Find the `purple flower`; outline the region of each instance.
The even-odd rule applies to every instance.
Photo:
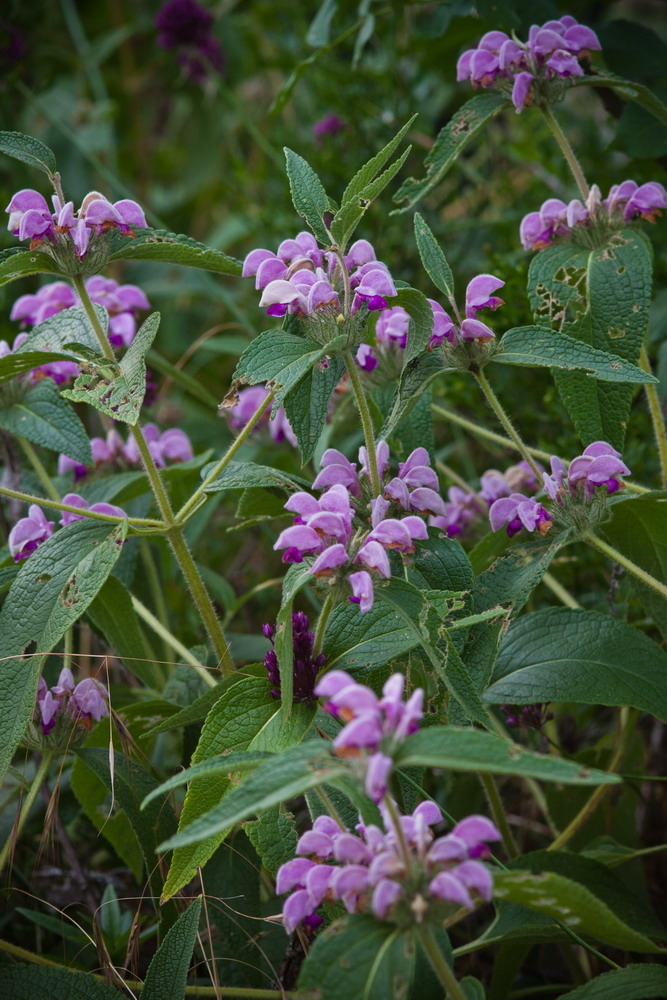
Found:
[[[329,113],[324,117],[315,122],[312,129],[317,145],[321,146],[326,136],[334,136],[345,130],[346,126],[345,122],[338,117],[335,113]]]
[[[369,573],[365,571],[360,571],[349,574],[348,581],[352,590],[352,595],[348,598],[351,602],[359,604],[360,611],[364,613],[370,610],[373,606],[374,596],[373,582]]]
[[[538,501],[515,492],[509,497],[503,497],[493,502],[489,511],[489,516],[492,530],[497,531],[506,525],[507,536],[512,537],[524,527],[531,532],[538,530],[541,535],[545,535],[553,523],[551,515]]]
[[[346,487],[352,495],[359,497],[361,490],[355,464],[351,463],[341,452],[335,449],[327,449],[320,460],[321,470],[313,483],[313,489],[320,489],[334,485],[341,485]]]
[[[56,524],[47,519],[39,506],[32,504],[29,508],[29,515],[19,520],[11,530],[8,540],[8,548],[15,562],[27,557],[43,542],[52,536]]]
[[[257,385],[242,389],[238,394],[238,399],[235,405],[229,408],[230,422],[235,429],[243,429],[255,412],[263,399],[268,396],[268,391],[265,386]],[[286,440],[296,448],[297,440],[286,414],[283,405],[279,406],[273,418],[271,418],[272,407],[269,402],[260,421],[256,426],[254,431],[267,424],[273,441],[279,442]]]
[[[326,664],[326,656],[322,653],[314,656],[314,633],[309,630],[310,624],[306,615],[301,612],[292,612],[293,659],[293,699],[311,705],[315,699],[314,688],[317,674]],[[264,662],[272,688],[270,693],[278,700],[281,695],[280,673],[278,661],[273,648],[266,653]],[[276,628],[266,624],[261,631],[274,644]]]
[[[83,512],[88,511],[124,518],[128,516],[120,507],[104,502],[100,502],[90,505],[89,502],[79,495],[74,493],[68,493],[63,498],[62,502],[80,508]],[[85,519],[85,513],[79,514],[75,514],[69,511],[64,511],[60,520],[60,524],[64,527],[76,521]]]
[[[108,693],[105,687],[99,682],[92,678],[85,678],[77,684],[72,693],[67,706],[67,711],[87,728],[92,728],[92,721],[99,721],[103,717],[109,717]]]
[[[9,214],[8,229],[10,233],[17,236],[21,241],[29,239],[37,244],[46,240],[55,242],[56,236],[53,216],[45,199],[41,194],[32,189],[22,189],[13,196],[6,210]]]
[[[363,370],[369,372],[373,371],[377,367],[378,363],[372,347],[364,343],[359,346],[355,359],[358,366]]]
[[[109,717],[108,692],[100,682],[91,678],[86,678],[75,685],[73,676],[69,668],[62,668],[56,685],[49,689],[44,679],[40,677],[37,694],[34,717],[39,720],[43,734],[46,735],[55,727],[57,718],[65,715],[76,722],[81,722],[87,730],[92,728],[92,721],[98,721],[103,717]]]
[[[204,81],[209,67],[219,72],[223,69],[224,57],[219,42],[211,34],[213,15],[204,7],[195,0],[170,0],[159,9],[154,23],[158,31],[158,43],[163,49],[179,51],[178,61],[192,81],[200,83]]]

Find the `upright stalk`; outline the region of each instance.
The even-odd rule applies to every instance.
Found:
[[[37,476],[37,477],[47,496],[57,502],[61,499],[55,488],[47,471],[30,443],[22,437],[18,436],[18,440],[20,445]]]
[[[484,373],[481,371],[473,374],[495,414],[515,446],[536,476],[538,481],[542,483],[542,472],[532,456],[531,452],[524,443],[515,429],[509,417],[494,392]]]
[[[582,534],[581,538],[594,548],[626,569],[644,584],[657,591],[663,597],[667,598],[667,586],[647,572],[616,549],[605,542],[591,531],[587,531]]]
[[[644,386],[651,416],[658,452],[660,463],[662,486],[667,490],[667,430],[658,392],[655,383],[648,383]],[[640,367],[649,374],[652,374],[648,352],[643,344],[640,354]]]
[[[446,996],[453,1000],[466,1000],[466,995],[454,975],[450,967],[447,963],[437,942],[430,926],[422,925],[417,928],[417,935],[424,951],[438,979],[446,992]]]
[[[577,158],[568,139],[554,115],[550,107],[541,105],[540,110],[546,122],[555,138],[574,177],[584,202],[589,198],[590,189]]]
[[[194,600],[215,652],[219,667],[225,675],[233,669],[229,647],[214,607],[185,540],[181,525],[176,522],[169,498],[142,431],[139,425],[129,426],[138,448],[152,491],[165,524],[166,535]],[[76,275],[72,280],[105,357],[115,361],[114,355],[91,301],[82,278]]]
[[[363,390],[354,359],[350,351],[345,349],[342,355],[347,368],[362,423],[369,466],[371,490],[373,498],[379,496],[381,491],[375,447],[374,431],[369,407]]]
[[[18,819],[9,834],[0,854],[0,873],[4,868],[8,857],[14,844],[18,839],[42,785],[47,776],[53,756],[51,752],[45,751],[32,781],[28,792],[23,801]]]
[[[333,592],[329,592],[325,598],[318,619],[314,638],[313,655],[317,656],[322,650],[323,643],[327,625],[329,618],[334,606],[335,600]]]
[[[493,818],[501,834],[503,845],[509,858],[516,858],[519,853],[515,839],[509,825],[495,781],[492,775],[480,773],[479,777],[487,797]]]

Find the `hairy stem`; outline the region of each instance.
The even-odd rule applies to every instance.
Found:
[[[380,495],[380,484],[375,446],[374,430],[370,411],[352,354],[349,350],[344,350],[342,355],[347,368],[361,420],[363,429],[370,473],[370,481],[372,497],[374,498]]]
[[[151,628],[153,632],[161,638],[167,647],[174,651],[185,662],[192,666],[208,686],[212,687],[216,685],[215,679],[199,660],[169,631],[149,609],[132,594],[131,599],[133,608],[139,617]]]
[[[563,587],[557,579],[550,573],[546,572],[543,576],[542,581],[553,594],[560,600],[562,604],[573,609],[579,609],[581,606],[565,587]]]
[[[542,481],[542,472],[516,430],[502,405],[495,394],[484,372],[475,373],[476,380],[498,419],[522,456],[536,476],[539,483]]]
[[[58,500],[50,500],[30,494],[6,488],[0,486],[0,496],[5,495],[29,504],[37,504],[51,509],[81,514],[81,508],[63,503]],[[119,524],[124,520],[128,520],[130,526],[157,528],[162,530],[166,527],[163,521],[154,519],[138,518],[133,517],[123,518],[118,516],[95,512],[87,510],[85,515],[93,519]]]
[[[488,774],[480,774],[479,777],[488,801],[494,821],[501,834],[503,845],[509,858],[516,858],[519,852],[512,832],[510,828],[494,778]]]
[[[313,655],[317,656],[322,650],[324,638],[328,621],[335,604],[335,600],[333,592],[329,592],[326,597],[321,608],[317,623],[314,640]]]
[[[259,405],[249,420],[232,443],[225,454],[213,467],[209,473],[194,493],[177,513],[175,519],[177,523],[184,523],[197,507],[201,498],[205,493],[206,489],[220,474],[226,467],[242,445],[247,439],[273,400],[275,393],[270,391]]]
[[[47,776],[53,756],[51,752],[46,751],[43,755],[32,781],[27,794],[23,800],[18,818],[10,832],[0,854],[0,872],[3,870],[10,853],[20,835],[42,785]]]
[[[423,949],[437,977],[450,1000],[466,1000],[466,995],[454,975],[446,961],[438,945],[430,926],[421,926],[416,930]]]
[[[60,500],[58,492],[53,484],[49,475],[34,449],[28,441],[21,437],[17,436],[18,441],[45,492],[50,498],[56,502]]]
[[[540,110],[544,118],[559,146],[576,182],[584,203],[589,198],[590,189],[577,158],[568,139],[549,106],[540,106]]]
[[[662,486],[667,490],[667,429],[656,385],[648,382],[644,387],[651,416],[658,452],[660,463]],[[651,375],[651,365],[646,347],[642,346],[640,354],[640,367]]]
[[[655,590],[663,597],[667,598],[667,586],[647,572],[616,549],[605,542],[591,531],[587,531],[582,534],[581,538],[593,547],[623,567],[643,583]]]

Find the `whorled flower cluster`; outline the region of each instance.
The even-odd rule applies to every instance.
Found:
[[[480,859],[489,856],[487,844],[500,839],[500,834],[492,822],[482,815],[471,815],[457,823],[449,834],[435,837],[431,827],[444,819],[435,802],[420,803],[411,814],[399,816],[400,837],[388,808],[380,805],[385,829],[361,822],[356,826],[357,834],[342,828],[328,815],[316,817],[312,829],[301,835],[296,848],[297,857],[281,866],[277,873],[276,890],[278,894],[292,892],[283,905],[283,924],[289,934],[301,923],[314,930],[323,922],[317,911],[323,902],[341,900],[349,913],[370,913],[377,919],[405,926],[424,923],[440,923],[453,912],[453,906],[475,907],[474,897],[485,900],[492,898],[493,874]]]
[[[522,42],[498,30],[489,31],[482,38],[476,48],[464,52],[457,62],[457,81],[469,80],[473,87],[497,87],[511,92],[511,99],[518,113],[532,102],[534,86],[543,80],[564,79],[584,74],[580,59],[594,50],[601,50],[600,42],[592,29],[580,24],[569,14],[557,20],[551,20],[542,25],[531,25],[527,42]]]
[[[232,427],[239,430],[244,428],[258,408],[263,399],[267,398],[269,394],[267,388],[261,384],[245,388],[239,391],[236,403],[227,409]],[[279,406],[273,418],[271,418],[272,405],[269,401],[260,421],[256,425],[255,430],[267,426],[271,437],[276,442],[288,441],[293,447],[297,446],[297,439],[282,405]]]
[[[46,735],[52,731],[56,725],[59,717],[66,718],[74,722],[79,722],[87,729],[91,729],[93,722],[109,716],[108,692],[102,684],[93,678],[85,678],[76,684],[69,668],[65,667],[60,672],[56,686],[49,688],[42,676],[39,681],[34,715],[34,719],[40,723],[42,734]]]
[[[469,491],[457,486],[449,487],[444,516],[430,518],[430,524],[445,531],[449,537],[465,537],[474,523],[483,520],[494,501],[502,497],[508,497],[519,490],[536,493],[542,485],[526,462],[522,461],[502,472],[494,469],[487,470],[480,478],[480,489],[476,491]]]
[[[13,196],[6,210],[9,214],[8,230],[21,241],[29,239],[31,250],[45,243],[63,246],[82,260],[91,247],[91,242],[111,230],[116,229],[125,235],[134,236],[134,227],[146,228],[147,224],[143,210],[134,200],[124,199],[111,203],[100,192],[92,191],[86,195],[76,214],[71,201],[63,205],[57,195],[52,197],[54,212],[50,209],[46,200],[40,193],[32,189],[22,189]]]
[[[151,455],[157,467],[162,468],[169,462],[183,462],[193,459],[193,449],[187,434],[181,428],[171,428],[161,432],[155,423],[148,423],[142,429]],[[130,435],[125,443],[118,431],[112,428],[104,438],[96,437],[89,440],[94,464],[92,468],[96,468],[102,465],[141,465],[141,458],[136,442]],[[92,469],[61,453],[58,459],[58,475],[65,475],[72,470],[75,482],[87,476]]]
[[[600,487],[606,487],[606,495],[616,492],[623,487],[622,477],[630,474],[619,453],[608,442],[598,441],[587,446],[581,455],[573,459],[567,468],[561,459],[555,456],[551,458],[551,474],[543,473],[543,485],[548,498],[561,507],[566,507],[571,501],[577,504],[581,502],[591,503]],[[507,535],[511,537],[524,527],[531,532],[539,530],[544,536],[553,522],[553,516],[537,499],[514,493],[508,497],[499,498],[490,506],[489,515],[492,530],[497,531],[506,526]]]
[[[28,516],[18,520],[10,532],[8,539],[8,548],[15,562],[28,557],[44,542],[54,534],[55,522],[48,520],[40,507],[35,504],[30,504]],[[120,507],[104,502],[98,502],[91,505],[87,500],[75,493],[68,493],[62,498],[62,503],[79,508],[83,511],[80,515],[69,511],[63,511],[60,521],[60,526],[65,527],[74,522],[85,518],[85,511],[116,516],[122,518],[128,516]]]
[[[597,185],[592,186],[589,197],[584,205],[579,199],[574,199],[567,204],[558,198],[547,199],[538,211],[527,214],[520,224],[520,237],[524,250],[541,250],[556,239],[589,229],[595,222],[616,223],[627,223],[639,217],[653,223],[667,206],[667,191],[662,184],[652,181],[639,185],[633,180],[628,180],[613,186],[604,200]]]
[[[307,232],[301,232],[293,239],[283,240],[276,253],[260,248],[251,251],[244,260],[242,275],[255,277],[255,287],[262,292],[260,307],[265,308],[268,315],[281,317],[288,312],[308,316],[323,311],[334,314],[340,314],[344,297],[344,277],[339,260],[333,252],[325,252],[320,249],[314,236]],[[387,299],[398,294],[386,264],[377,260],[372,246],[367,240],[357,240],[344,258],[344,266],[352,295],[351,312],[357,312],[364,304],[369,311],[387,308]]]
[[[427,527],[422,515],[442,515],[446,510],[437,489],[438,481],[425,448],[415,449],[404,463],[399,464],[399,473],[383,485],[383,494],[371,500],[371,531],[362,520],[361,531],[353,531],[353,523],[358,512],[352,501],[362,496],[361,476],[366,484],[369,479],[367,450],[362,447],[359,453],[361,471],[339,451],[329,448],[322,457],[321,470],[313,484],[313,488],[326,490],[319,499],[304,491],[292,494],[284,508],[296,515],[294,524],[281,533],[274,546],[275,550],[284,550],[283,562],[302,562],[305,555],[317,555],[309,571],[316,577],[335,577],[341,582],[346,578],[352,590],[351,601],[358,603],[362,612],[370,610],[374,601],[373,572],[386,579],[392,575],[387,551],[393,549],[407,555],[414,551],[414,541],[428,539]],[[380,479],[384,480],[389,463],[388,445],[381,441],[377,445],[376,456]],[[388,516],[394,508],[397,512],[416,511],[400,518]]]
[[[314,655],[314,634],[310,629],[309,618],[302,612],[292,612],[293,663],[293,700],[311,705],[317,697],[314,692],[317,675],[327,662],[326,654],[321,653]],[[279,664],[274,648],[265,654],[264,665],[267,671],[273,697],[277,699],[281,698],[281,684]],[[262,633],[271,643],[273,648],[277,627],[266,623],[262,628]]]

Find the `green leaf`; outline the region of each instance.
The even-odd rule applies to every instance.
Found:
[[[51,149],[34,137],[15,131],[0,131],[0,152],[12,158],[41,170],[49,176],[55,174],[57,167],[55,156]]]
[[[34,327],[24,342],[15,352],[15,356],[19,357],[26,353],[36,351],[67,351],[71,343],[92,351],[99,355],[99,343],[83,307],[76,306],[64,310]],[[108,333],[109,321],[109,314],[103,306],[95,303],[94,308],[98,320],[104,332]]]
[[[0,408],[0,428],[51,450],[64,453],[81,464],[90,465],[92,461],[89,439],[83,424],[70,405],[65,401],[52,380],[47,378],[28,388],[18,400],[6,407]]]
[[[407,202],[393,213],[404,212],[409,210],[440,182],[468,143],[484,126],[501,112],[512,106],[505,97],[499,94],[489,92],[475,96],[460,109],[440,132],[425,160],[426,174],[422,180],[411,178],[405,181],[394,198],[395,203]]]
[[[601,527],[602,533],[620,552],[659,580],[667,580],[667,536],[665,532],[665,520],[667,513],[667,491],[655,491],[639,497],[633,497],[610,506],[611,519]],[[640,582],[635,576],[627,576],[639,596],[646,610],[653,618],[665,637],[667,637],[667,600],[652,588]]]
[[[328,416],[330,399],[344,371],[344,361],[339,357],[332,357],[325,369],[317,365],[310,370],[293,389],[285,395],[284,402],[285,411],[298,442],[303,466],[310,461],[318,444]]]
[[[62,395],[76,402],[86,402],[113,419],[134,426],[138,421],[146,390],[146,373],[145,356],[156,336],[160,320],[160,313],[153,313],[144,321],[120,362],[114,363],[101,358],[93,363],[81,363],[81,373],[77,378],[72,389],[64,390]]]
[[[244,829],[255,849],[260,857],[265,868],[275,877],[280,866],[295,856],[297,841],[297,833],[293,814],[285,811],[280,805],[265,811],[257,820],[245,822]]]
[[[211,493],[227,490],[233,490],[259,487],[280,490],[282,494],[286,496],[310,486],[308,481],[299,477],[268,466],[263,466],[250,462],[230,462],[220,475],[207,486],[206,492]],[[201,478],[206,478],[210,471],[217,463],[213,462],[201,469]]]
[[[288,148],[284,147],[286,166],[292,200],[296,211],[308,224],[318,240],[327,246],[331,241],[324,222],[324,217],[331,213],[330,200],[318,176],[305,159]]]
[[[160,846],[162,850],[181,847],[201,841],[228,830],[235,824],[305,792],[309,789],[331,781],[346,773],[346,766],[327,752],[318,742],[293,747],[278,756],[273,757],[252,771],[240,784],[225,795],[220,803],[202,815]]]
[[[410,315],[410,321],[406,347],[404,354],[404,366],[426,350],[433,330],[433,313],[430,305],[425,295],[416,289],[410,288],[399,288],[396,296],[388,300],[390,305],[399,305]]]
[[[53,968],[30,964],[3,964],[0,968],[0,995],[13,1000],[33,1000],[37,997],[47,997],[51,1000],[118,1000],[119,995],[118,990],[99,981],[89,974],[64,968]]]
[[[63,360],[77,363],[77,358],[69,354],[40,351],[30,351],[19,354],[11,353],[0,359],[0,384],[11,380],[24,373],[42,365]]]
[[[355,671],[380,666],[418,645],[418,639],[393,608],[380,602],[375,602],[371,610],[360,615],[358,607],[346,601],[335,607],[328,621],[325,635],[324,650],[327,656],[327,667]]]
[[[174,715],[161,721],[154,727],[143,734],[142,739],[151,739],[160,733],[169,731],[199,722],[205,719],[215,704],[229,687],[243,679],[239,672],[223,679],[214,687],[208,689],[201,695]]]
[[[107,578],[119,556],[127,528],[126,520],[115,526],[83,519],[61,529],[45,542],[26,560],[10,589],[0,613],[0,775],[4,775],[33,712],[41,664],[66,631],[86,610]]]
[[[441,359],[436,352],[426,352],[405,362],[396,391],[390,412],[380,433],[381,439],[387,439],[399,425],[409,414],[414,406],[437,376],[449,370],[444,367]]]
[[[353,915],[337,921],[316,937],[301,971],[298,982],[298,990],[313,989],[322,1000],[341,1000],[341,983],[344,983],[345,1000],[405,1000],[410,996],[416,954],[416,944],[412,933],[401,931],[396,925],[380,921],[369,915]]]
[[[627,80],[617,75],[605,72],[594,75],[585,75],[573,82],[575,86],[586,85],[608,87],[615,90],[626,100],[633,101],[648,111],[663,124],[667,124],[667,108],[650,88],[636,82]]]
[[[551,246],[536,254],[530,264],[528,284],[531,303],[537,326],[551,325],[556,332],[567,335],[596,349],[614,354],[634,365],[638,362],[640,349],[647,328],[652,279],[652,258],[650,245],[642,233],[624,228],[613,233],[598,247],[591,249],[569,243]],[[622,450],[633,391],[633,386],[590,381],[582,372],[555,372],[554,377],[564,403],[584,444],[603,439]]]
[[[197,897],[192,903],[178,918],[165,936],[149,965],[141,992],[141,1000],[162,1000],[166,997],[180,998],[185,996],[185,989],[189,967],[193,956],[202,904],[201,897]]]
[[[505,871],[494,873],[494,897],[514,903],[541,914],[557,919],[580,934],[621,949],[649,953],[659,953],[663,950],[644,935],[628,927],[610,908],[581,883],[552,872],[535,874],[530,871]]]
[[[562,995],[561,1000],[654,1000],[658,997],[667,995],[667,968],[654,964],[630,965],[624,968],[604,973],[574,990]]]
[[[142,630],[133,607],[129,591],[117,577],[110,576],[105,583],[88,609],[87,614],[93,623],[102,633],[113,651],[122,661],[128,670],[132,671],[148,688],[159,689],[161,680],[154,663],[155,658]]]
[[[281,604],[276,621],[276,633],[274,641],[274,647],[278,661],[280,673],[280,689],[283,719],[287,721],[291,714],[293,698],[293,656],[294,652],[293,645],[292,610],[294,600],[300,590],[312,580],[309,565],[299,564],[290,567],[283,581]]]
[[[586,704],[614,706],[630,705],[667,722],[667,653],[641,631],[615,618],[595,612],[561,607],[554,607],[531,613],[513,622],[498,652],[491,685],[484,695],[484,700],[494,704],[528,704],[536,702],[576,702]]]
[[[416,213],[414,217],[414,227],[417,246],[423,266],[434,284],[448,299],[453,300],[454,296],[454,282],[451,269],[442,250],[430,228],[420,214]]]
[[[538,366],[555,368],[570,371],[584,368],[587,376],[606,382],[647,383],[659,381],[639,367],[614,354],[592,347],[587,343],[543,327],[527,326],[507,331],[500,342],[499,351],[490,359],[494,362],[516,366]]]
[[[342,336],[324,346],[316,346],[313,342],[281,330],[272,330],[261,333],[249,346],[240,359],[233,376],[235,382],[250,384],[267,383],[267,389],[276,389],[274,410],[290,391],[294,389],[313,367],[327,354],[333,353],[346,339]]]
[[[110,243],[111,255],[109,260],[150,260],[198,268],[228,275],[240,276],[242,271],[242,263],[219,250],[209,247],[184,235],[163,230],[149,229],[136,229],[136,238],[129,238],[120,234],[113,234]]]
[[[311,22],[306,37],[306,43],[315,48],[319,48],[325,45],[329,42],[331,20],[335,14],[338,6],[337,0],[323,0],[317,12]]]
[[[37,273],[58,273],[58,269],[54,260],[46,253],[39,250],[31,251],[22,247],[13,247],[0,251],[0,287],[25,276]]]
[[[461,771],[524,776],[546,781],[554,781],[577,785],[593,786],[621,782],[617,774],[610,774],[549,755],[534,753],[517,744],[489,732],[449,726],[430,726],[408,737],[395,756],[396,766],[401,768],[414,767],[446,768]]]

